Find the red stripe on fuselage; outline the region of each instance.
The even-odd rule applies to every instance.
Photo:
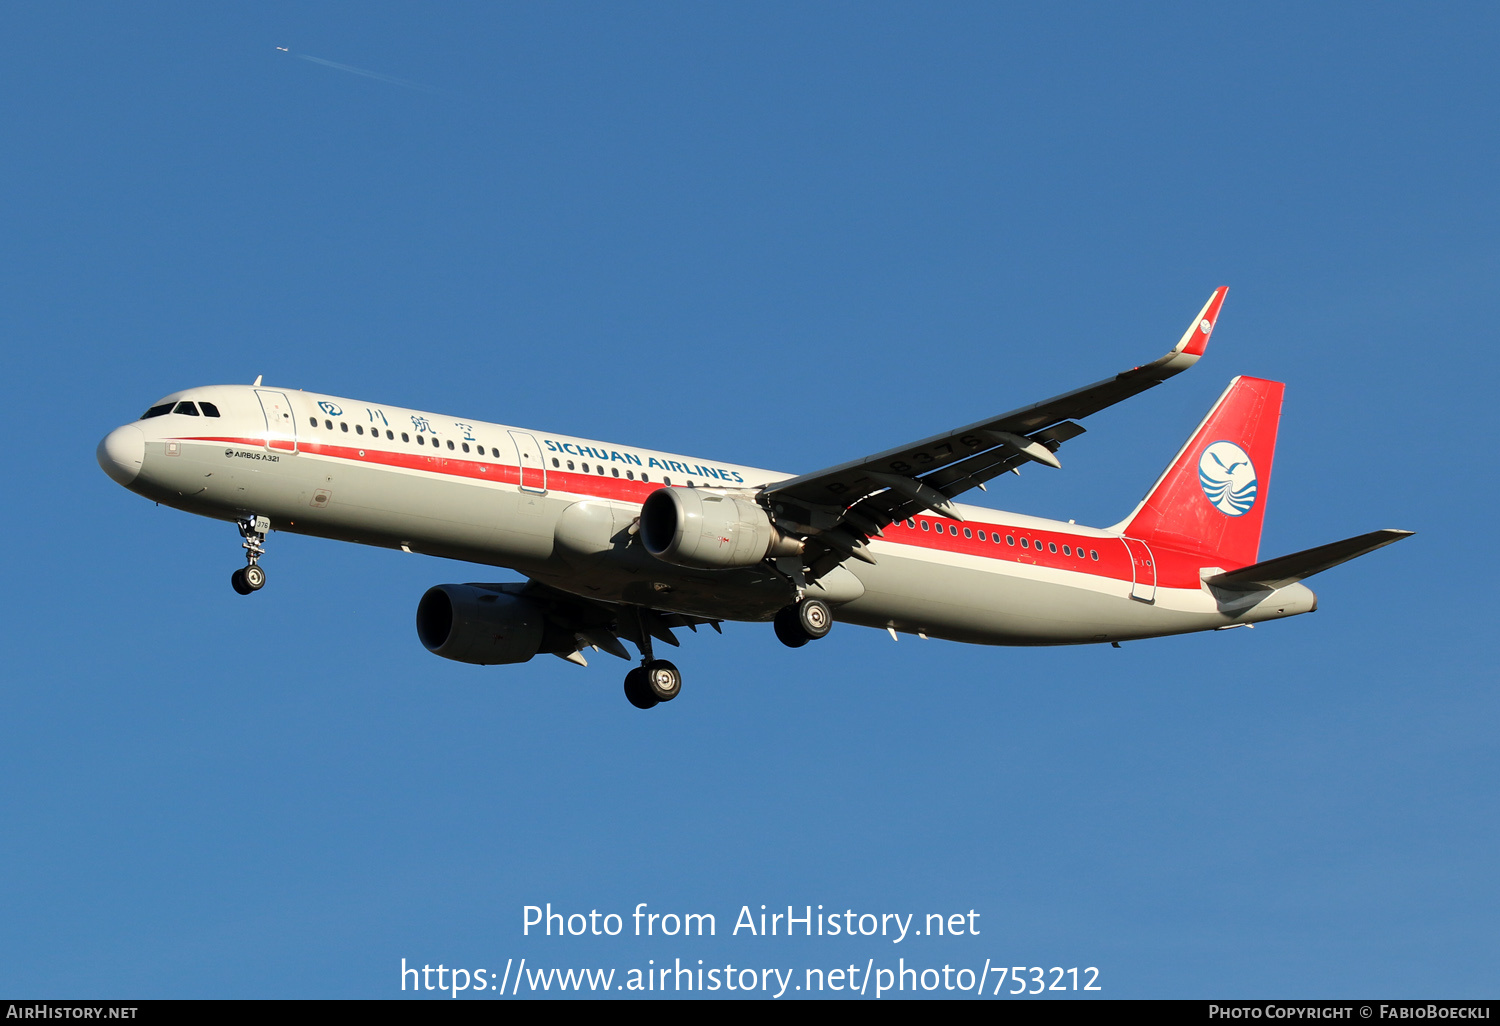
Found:
[[[1091,536],[972,521],[961,523],[929,516],[914,518],[919,526],[910,528],[904,520],[884,528],[885,542],[1011,563],[1038,566],[1131,583],[1134,579],[1130,555],[1119,538]],[[299,453],[369,465],[385,466],[514,486],[520,485],[520,466],[453,456],[344,446],[298,440]],[[638,505],[664,483],[547,469],[547,490]],[[1158,587],[1199,588],[1202,557],[1166,549],[1153,549]],[[207,436],[180,439],[185,442],[211,442],[263,448],[264,439]],[[992,541],[997,532],[1016,538],[1016,545]],[[1099,552],[1099,560],[1075,555],[1079,550]],[[991,540],[980,541],[976,534],[982,529]],[[973,538],[962,536],[965,527],[976,533]],[[1062,555],[1064,544],[1074,551],[1074,555]],[[1030,546],[1024,549],[1018,544],[1024,536]],[[923,520],[931,526],[926,532],[919,528]]]

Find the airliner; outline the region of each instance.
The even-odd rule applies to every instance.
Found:
[[[655,450],[261,384],[205,386],[168,395],[99,442],[97,460],[112,480],[157,503],[237,524],[246,558],[230,582],[244,596],[264,587],[267,536],[280,530],[517,570],[524,582],[439,584],[422,595],[415,612],[418,640],[435,655],[479,665],[522,663],[543,652],[586,666],[586,652],[602,651],[632,662],[626,640],[640,657],[623,682],[629,703],[644,710],[679,696],[682,674],[654,648],[681,644],[673,631],[736,621],[770,622],[782,643],[796,648],[825,637],[835,621],[930,638],[997,646],[1108,643],[1252,625],[1316,610],[1318,601],[1304,579],[1413,533],[1382,530],[1263,561],[1258,551],[1284,390],[1282,382],[1236,376],[1141,502],[1117,525],[1094,528],[957,503],[955,497],[1027,464],[1059,469],[1058,449],[1086,430],[1077,421],[1184,372],[1203,355],[1228,290],[1220,287],[1171,350],[1156,360],[1057,397],[826,469],[792,475]]]

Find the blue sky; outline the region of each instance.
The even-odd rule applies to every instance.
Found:
[[[1099,966],[1106,996],[1492,996],[1496,989],[1497,853],[1492,481],[1497,250],[1496,13],[1489,5],[827,5],[294,6],[11,7],[0,92],[7,146],[0,288],[12,430],[4,518],[0,709],[0,992],[15,996],[396,997],[400,961],[501,971],[506,961],[629,969],[653,959],[802,969],[846,964]],[[1262,628],[1096,649],[984,650],[839,626],[825,642],[791,652],[759,624],[685,638],[683,699],[648,715],[624,703],[616,660],[476,668],[432,658],[411,629],[425,587],[507,574],[396,553],[274,534],[267,590],[247,601],[228,588],[241,552],[233,528],[152,505],[109,482],[93,461],[97,439],[170,390],[250,379],[791,471],[811,470],[1052,395],[1159,355],[1218,284],[1232,286],[1210,353],[1190,374],[1092,419],[1057,473],[1036,469],[991,488],[985,503],[1103,526],[1129,510],[1234,373],[1289,382],[1262,553],[1272,555],[1387,526],[1418,537],[1318,577],[1319,613]],[[981,936],[889,941],[727,937],[742,904],[885,913],[980,912]],[[561,910],[714,912],[713,940],[523,938],[522,906],[550,902]]]

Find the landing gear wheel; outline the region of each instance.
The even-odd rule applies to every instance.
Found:
[[[241,578],[250,591],[258,591],[264,586],[266,578],[265,571],[256,564],[251,564],[241,570]]]
[[[638,709],[649,709],[659,704],[659,700],[652,695],[647,681],[645,668],[639,667],[627,672],[624,683],[624,691],[628,701]]]
[[[264,586],[266,577],[264,570],[260,568],[257,561],[265,552],[264,544],[266,535],[271,529],[271,522],[267,517],[258,515],[244,517],[237,521],[238,530],[244,539],[243,546],[246,552],[247,565],[233,573],[231,581],[235,591],[244,596],[259,590]]]
[[[795,608],[799,627],[810,640],[818,640],[827,635],[833,623],[831,611],[826,603],[817,598],[807,598],[798,603]]]
[[[826,636],[832,627],[833,621],[831,610],[824,601],[814,598],[806,598],[795,604],[782,609],[775,615],[774,624],[776,636],[788,647],[797,648]]]
[[[676,698],[680,692],[682,684],[681,674],[672,662],[664,660],[651,660],[642,668],[648,693],[658,702],[667,702]]]
[[[774,630],[777,637],[785,646],[792,648],[798,648],[807,644],[811,639],[803,630],[799,622],[796,607],[788,606],[778,611],[773,622]]]

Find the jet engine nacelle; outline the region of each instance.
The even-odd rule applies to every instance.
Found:
[[[642,505],[639,535],[648,553],[668,563],[695,568],[718,569],[753,566],[770,555],[794,555],[801,551],[803,543],[780,533],[765,510],[752,501],[695,489],[664,487],[653,492]]]
[[[419,602],[416,619],[417,632],[422,643],[433,654],[465,663],[484,665],[526,662],[539,652],[572,651],[571,637],[549,625],[542,610],[525,598],[477,585],[444,584],[429,589]]]

